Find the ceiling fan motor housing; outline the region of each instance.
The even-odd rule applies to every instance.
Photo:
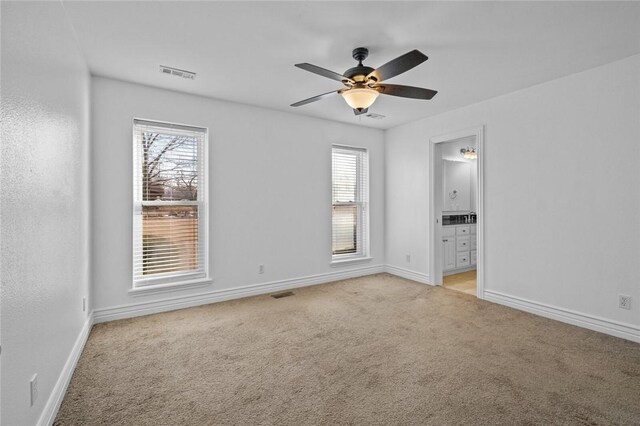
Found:
[[[369,52],[367,48],[363,47],[357,47],[352,52],[352,56],[355,60],[359,62],[358,66],[351,68],[347,70],[343,73],[344,76],[357,82],[358,83],[362,82],[363,84],[366,80],[366,76],[371,73],[374,69],[370,67],[365,66],[361,63],[368,57]]]
[[[375,69],[367,66],[360,65],[346,70],[343,74],[344,76],[357,82],[366,82],[366,76],[371,73]]]

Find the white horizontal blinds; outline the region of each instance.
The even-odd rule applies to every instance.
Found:
[[[135,120],[134,125],[134,175],[133,278],[135,287],[172,281],[177,277],[188,279],[206,275],[205,224],[203,219],[206,213],[204,178],[204,147],[206,136],[206,129]]]
[[[368,245],[368,159],[366,150],[357,148],[334,146],[332,152],[332,253],[335,258],[367,255]]]

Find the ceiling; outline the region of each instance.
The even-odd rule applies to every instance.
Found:
[[[387,128],[464,106],[640,53],[640,2],[319,2],[131,2],[63,1],[92,74],[179,91],[370,127]],[[429,56],[429,61],[387,82],[432,88],[439,92],[433,100],[427,101],[380,96],[370,111],[387,116],[384,120],[356,117],[339,95],[297,108],[289,107],[291,103],[341,87],[340,83],[293,67],[294,63],[307,62],[342,73],[357,63],[350,57],[352,49],[359,46],[369,47],[370,53],[365,65],[376,67],[412,49],[418,49]],[[196,72],[198,77],[193,81],[160,74],[159,64]],[[585,89],[597,96],[597,88],[590,87]]]

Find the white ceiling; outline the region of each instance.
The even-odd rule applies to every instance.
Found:
[[[640,53],[640,2],[268,2],[63,2],[92,73],[153,86],[366,126],[386,128],[474,103]],[[340,83],[293,67],[294,63],[307,62],[341,73],[355,64],[350,51],[357,46],[369,47],[370,54],[364,65],[376,67],[416,47],[430,57],[428,61],[388,82],[431,88],[440,91],[432,101],[426,101],[380,96],[370,111],[388,116],[383,120],[355,117],[340,95],[298,108],[288,107],[291,103],[341,87]],[[197,72],[197,80],[191,81],[160,74],[159,64]],[[597,99],[598,87],[587,87],[593,94]]]

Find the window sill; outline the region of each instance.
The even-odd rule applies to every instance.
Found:
[[[358,257],[348,258],[336,260],[332,260],[330,264],[331,267],[336,267],[353,264],[358,263],[368,262],[372,260],[374,258],[370,257],[366,256],[367,257]]]
[[[133,296],[136,296],[152,294],[168,292],[179,290],[201,287],[211,285],[214,281],[210,278],[200,278],[197,279],[179,282],[152,285],[148,285],[130,289],[128,293]]]

